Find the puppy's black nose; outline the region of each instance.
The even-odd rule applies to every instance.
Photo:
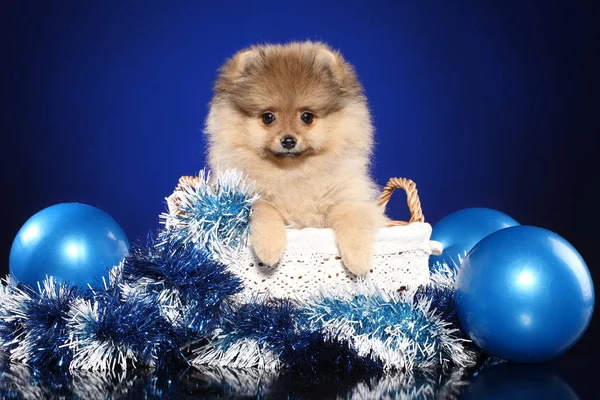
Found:
[[[283,148],[288,149],[288,150],[293,148],[296,146],[297,142],[296,138],[288,135],[289,136],[284,136],[281,140],[281,144]]]

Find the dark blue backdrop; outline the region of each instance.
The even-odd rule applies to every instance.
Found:
[[[523,223],[545,226],[575,241],[599,236],[589,222],[598,215],[586,183],[598,177],[593,141],[598,134],[598,100],[593,94],[598,65],[593,56],[598,52],[593,12],[582,5],[541,3],[484,5],[480,2],[343,2],[239,2],[114,2],[40,1],[3,4],[2,61],[3,73],[2,142],[3,190],[6,203],[1,248],[6,261],[11,242],[22,223],[37,211],[54,203],[76,201],[94,205],[114,216],[134,242],[158,226],[158,214],[165,209],[164,199],[171,191],[180,175],[195,173],[203,167],[203,136],[201,132],[216,70],[234,51],[253,43],[310,39],[323,40],[338,48],[354,64],[366,88],[377,127],[376,178],[382,185],[391,176],[405,176],[417,181],[426,218],[433,223],[454,210],[471,206],[486,206],[504,211]],[[392,216],[406,218],[404,199],[397,198],[390,207]]]

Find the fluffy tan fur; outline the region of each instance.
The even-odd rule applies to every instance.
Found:
[[[329,228],[334,230],[343,261],[350,271],[358,275],[366,274],[370,269],[374,233],[386,222],[382,211],[377,205],[378,188],[371,178],[369,169],[373,143],[373,128],[366,98],[352,66],[336,51],[322,43],[304,42],[281,45],[256,46],[240,51],[223,65],[219,72],[205,130],[208,137],[208,165],[213,171],[234,168],[242,171],[255,181],[261,197],[253,209],[251,224],[251,244],[258,258],[267,265],[275,266],[283,255],[286,244],[285,226]],[[292,152],[283,148],[281,138],[291,135],[298,141]],[[310,124],[303,121],[300,116],[307,111],[314,116]],[[266,124],[261,117],[266,113],[273,113],[274,122]]]

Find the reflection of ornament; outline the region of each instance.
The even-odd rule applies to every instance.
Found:
[[[455,302],[457,313],[464,329],[474,343],[491,354],[509,361],[522,362],[541,362],[561,354],[578,341],[586,330],[592,316],[594,307],[594,288],[588,268],[578,252],[565,239],[550,231],[533,226],[514,226],[491,234],[476,245],[465,259],[459,271],[456,285]]]
[[[11,274],[20,282],[35,287],[49,275],[57,280],[81,287],[89,285],[96,288],[103,286],[102,278],[106,276],[109,269],[119,264],[129,249],[129,241],[118,223],[106,213],[92,206],[76,203],[62,203],[43,209],[31,217],[18,232],[11,248],[9,266]]]
[[[576,393],[558,376],[536,365],[524,365],[504,363],[482,370],[462,394],[461,399],[469,400],[482,399],[497,399],[501,400],[534,399],[578,400]]]

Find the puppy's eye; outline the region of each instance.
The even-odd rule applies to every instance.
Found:
[[[308,112],[303,112],[300,117],[303,122],[308,125],[312,123],[313,121],[314,116],[312,113]]]
[[[261,118],[263,122],[265,125],[269,125],[275,121],[275,116],[273,113],[269,112],[262,114]]]

